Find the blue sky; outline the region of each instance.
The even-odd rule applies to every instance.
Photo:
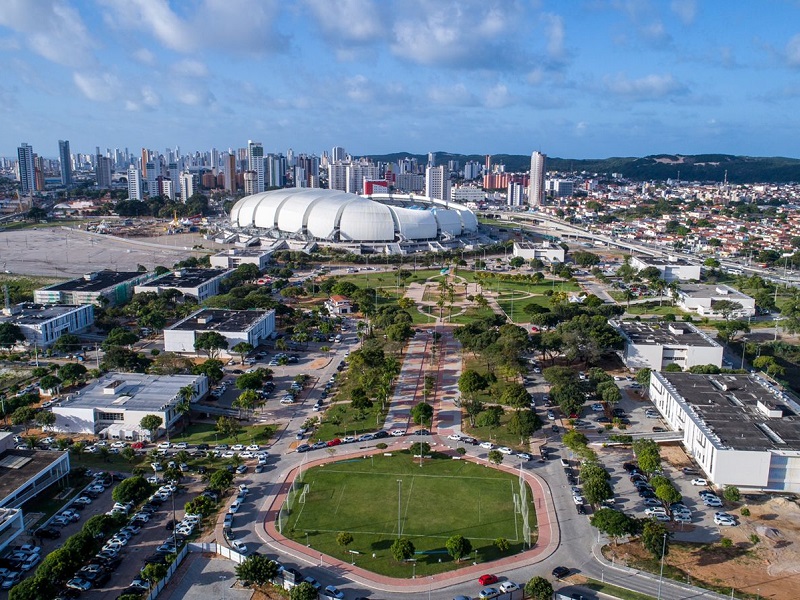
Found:
[[[0,19],[0,154],[12,157],[19,142],[30,142],[41,155],[57,157],[57,139],[70,139],[73,152],[92,152],[94,147],[199,149],[243,147],[249,138],[263,142],[266,151],[321,152],[339,144],[355,155],[390,152],[528,153],[535,149],[559,157],[592,158],[670,153],[727,153],[760,156],[800,156],[796,140],[800,121],[800,3],[796,0],[475,0],[275,0],[2,0]]]

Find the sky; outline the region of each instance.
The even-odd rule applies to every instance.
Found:
[[[800,0],[162,0],[3,0],[0,15],[0,155],[15,156],[18,144],[28,141],[41,156],[57,157],[58,139],[69,139],[73,152],[94,152],[94,147],[193,151],[245,147],[248,139],[262,142],[266,152],[320,153],[342,145],[351,155],[439,151],[481,154],[528,154],[534,150],[565,158],[714,153],[800,157],[797,140],[800,119]]]

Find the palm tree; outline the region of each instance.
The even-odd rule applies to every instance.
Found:
[[[287,351],[288,347],[286,340],[283,338],[278,338],[280,339],[276,340],[275,345],[276,350],[283,351]]]
[[[655,280],[652,285],[655,290],[659,296],[659,307],[662,307],[663,293],[667,288],[667,284],[664,279],[658,278],[660,279]]]
[[[626,302],[627,304],[627,308],[628,312],[630,308],[630,301],[636,298],[636,296],[630,289],[626,289],[623,293],[623,298]]]

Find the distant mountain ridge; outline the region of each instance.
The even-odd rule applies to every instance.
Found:
[[[579,172],[583,171],[609,176],[613,173],[620,173],[626,178],[636,181],[679,179],[683,181],[724,182],[726,170],[728,183],[783,183],[800,182],[800,159],[781,157],[754,157],[718,154],[684,155],[659,154],[643,157],[614,157],[603,159],[572,159],[548,157],[546,167],[548,171]],[[504,164],[507,171],[516,172],[528,171],[530,167],[530,155],[497,154],[492,156],[492,164]],[[484,164],[485,155],[467,155],[436,151],[436,164],[445,164],[452,159],[458,161],[461,165],[470,160]],[[400,153],[379,155],[366,155],[376,161],[394,162],[407,157],[414,157],[423,164],[427,162],[427,154]]]

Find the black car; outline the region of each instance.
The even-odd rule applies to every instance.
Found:
[[[207,468],[204,466],[200,466],[196,469],[198,473],[199,474],[203,475],[203,474],[207,473]]]
[[[605,416],[601,416],[597,418],[597,422],[600,423],[610,423],[611,420],[607,417]]]
[[[426,436],[431,434],[429,430],[425,429],[419,429],[415,431],[414,430],[413,435],[417,435]]]
[[[61,531],[53,527],[42,527],[37,529],[35,533],[36,537],[39,537],[47,539],[57,539],[61,537]]]
[[[169,519],[171,520],[168,520],[165,526],[166,530],[171,531],[175,528],[177,521],[173,519]]]
[[[167,554],[161,553],[156,553],[147,557],[144,561],[144,565],[153,564],[167,564]]]
[[[209,444],[203,443],[197,445],[197,450],[208,450],[209,448]]]
[[[373,434],[373,439],[377,439],[388,438],[390,434],[386,431],[385,430],[381,430],[376,432]]]
[[[473,437],[465,437],[461,439],[461,442],[465,444],[478,445],[478,442],[479,443],[477,439]]]
[[[583,515],[587,514],[586,513],[584,505],[580,504],[581,505],[576,505],[576,509],[578,513],[578,514]]]
[[[559,567],[554,568],[552,572],[552,576],[557,579],[560,579],[567,576],[570,572],[570,569],[562,566],[557,566]]]

